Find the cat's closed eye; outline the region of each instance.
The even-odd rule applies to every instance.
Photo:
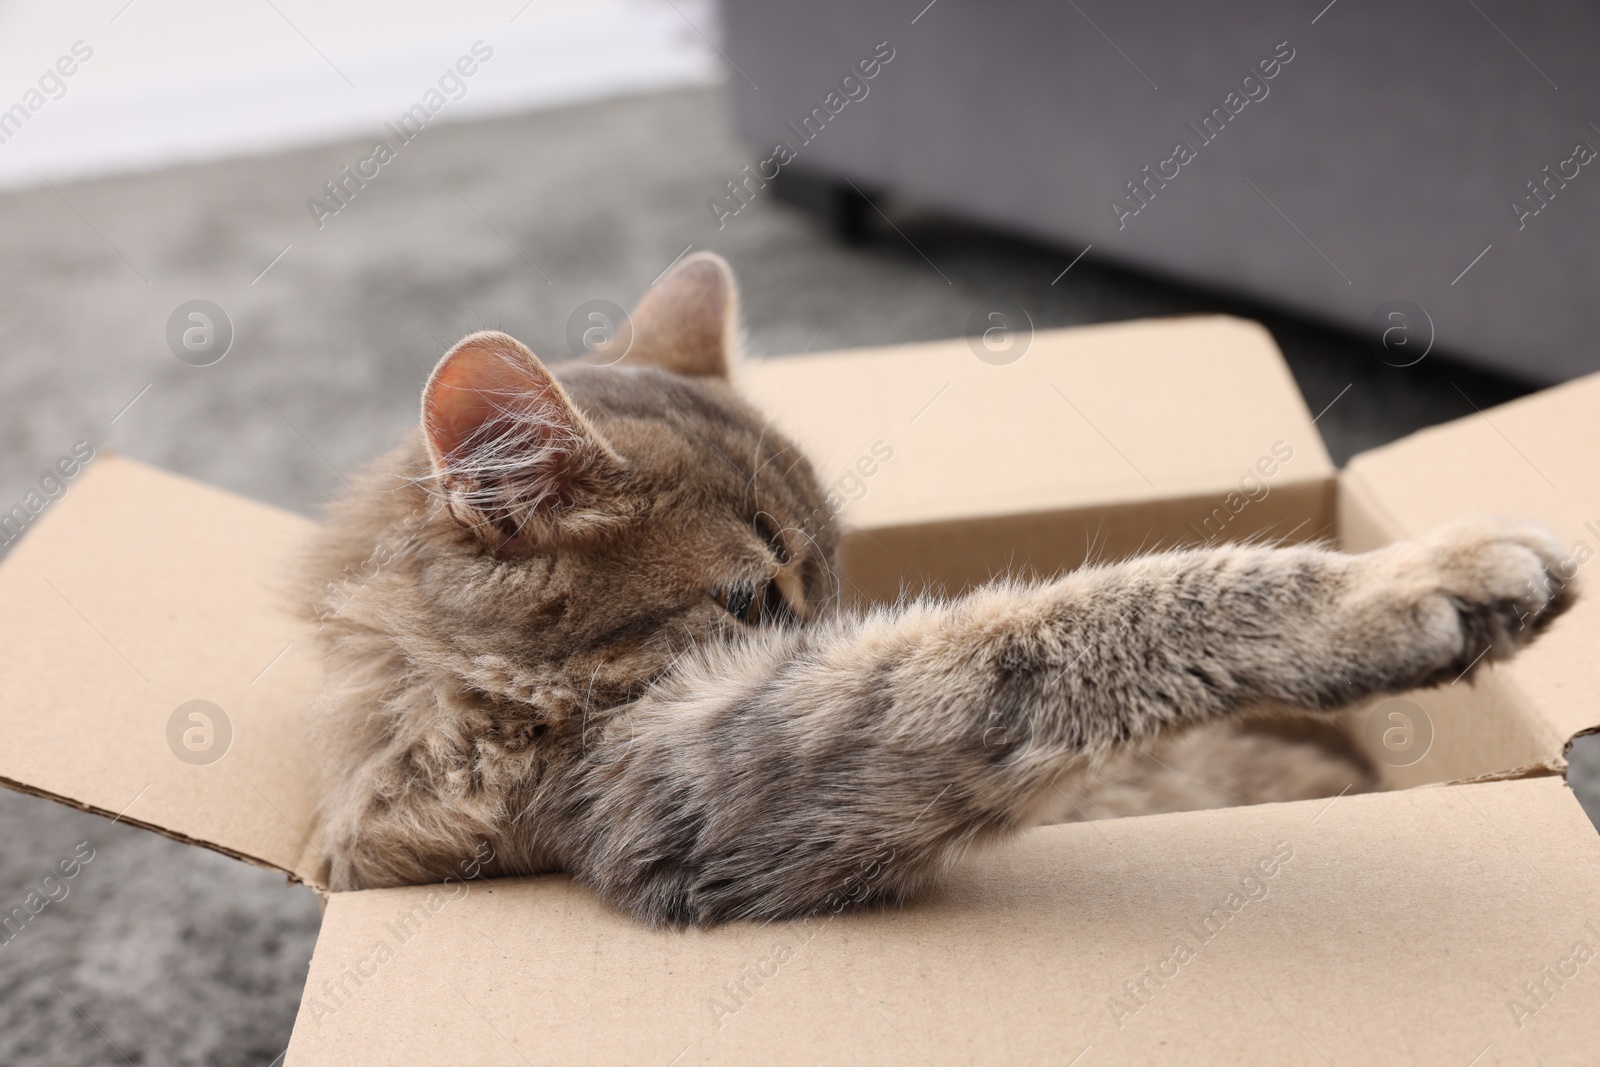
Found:
[[[737,582],[730,585],[719,588],[713,592],[713,599],[731,615],[743,622],[752,625],[759,623],[760,603],[756,595],[755,583]]]
[[[788,624],[796,621],[796,615],[774,581],[751,582],[739,581],[718,588],[711,593],[714,601],[731,615],[746,625],[755,626],[769,623]]]
[[[756,581],[734,581],[713,590],[712,599],[732,616],[745,624],[753,626],[774,622],[785,624],[797,621],[797,615],[774,579]],[[775,558],[780,568],[790,562],[791,558],[777,524],[771,515],[764,512],[757,514],[752,524],[755,532],[764,542]]]

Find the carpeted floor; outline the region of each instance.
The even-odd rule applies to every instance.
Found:
[[[1224,298],[1118,270],[1087,257],[1052,286],[1078,249],[1047,248],[890,203],[896,223],[860,248],[840,247],[811,219],[766,197],[718,229],[705,203],[749,158],[731,136],[719,93],[695,89],[425,131],[319,231],[305,205],[327,179],[369,152],[365,142],[0,196],[0,329],[0,500],[8,506],[80,438],[308,514],[414,417],[421,378],[446,346],[474,327],[504,327],[543,353],[564,353],[566,316],[582,301],[602,296],[625,306],[688,245],[722,251],[742,277],[751,347],[766,355],[959,335],[978,300],[999,294],[1023,304],[1040,327],[1220,309],[1263,319],[1280,341],[1313,412],[1338,399],[1319,422],[1337,460],[1416,428],[1469,413],[1521,393],[1519,385],[1431,358],[1405,371],[1381,365],[1358,339]],[[9,910],[83,840],[96,850],[70,889],[0,951],[0,1064],[272,1064],[286,1045],[319,920],[313,894],[232,860],[34,799],[0,793],[0,910]],[[230,355],[210,368],[182,364],[165,347],[165,322],[177,304],[200,296],[223,306],[237,331]]]

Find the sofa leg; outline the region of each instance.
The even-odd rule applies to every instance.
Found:
[[[837,239],[846,244],[861,244],[872,234],[872,219],[877,213],[872,203],[882,194],[879,190],[863,191],[845,179],[797,169],[791,166],[783,169],[773,181],[776,198],[819,216],[827,225]]]

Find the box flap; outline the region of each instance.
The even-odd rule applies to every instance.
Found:
[[[308,627],[289,617],[279,587],[290,557],[313,526],[308,520],[120,457],[101,455],[42,516],[0,567],[0,770],[2,784],[134,823],[315,882],[307,855],[312,803],[311,762],[299,716],[320,678]]]
[[[1589,560],[1600,553],[1600,374],[1438,426],[1354,458],[1341,478],[1339,502],[1340,536],[1346,546],[1359,551],[1423,532],[1452,519],[1473,515],[1512,515],[1546,522],[1571,549],[1570,568],[1584,592],[1574,609],[1515,661],[1494,666],[1469,693],[1464,685],[1415,697],[1433,720],[1435,751],[1408,771],[1414,776],[1457,778],[1561,755],[1571,738],[1600,724],[1600,604]]]
[[[865,596],[893,598],[901,586],[937,581],[952,591],[1010,568],[1044,574],[1081,563],[1092,546],[1098,558],[1116,558],[1144,548],[1268,533],[1306,537],[1331,534],[1334,468],[1291,376],[1268,332],[1257,324],[1225,317],[1204,317],[1040,331],[1015,363],[987,364],[964,339],[749,362],[739,384],[807,453],[840,507],[848,534],[841,556],[845,575]]]
[[[328,908],[287,1060],[288,1067],[429,1062],[613,1064],[1041,1062],[1095,1064],[1199,1063],[1367,1063],[1378,1048],[1394,1063],[1592,1063],[1600,989],[1600,840],[1558,777],[1046,828],[956,871],[946,889],[902,911],[684,932],[650,931],[603,907],[587,892],[557,878],[334,894]]]

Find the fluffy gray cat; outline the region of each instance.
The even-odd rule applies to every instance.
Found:
[[[998,582],[961,597],[843,612],[835,603],[836,530],[812,467],[728,382],[738,329],[736,288],[725,262],[708,254],[687,259],[650,290],[633,317],[633,347],[618,367],[570,365],[555,373],[504,333],[472,334],[444,356],[423,391],[421,426],[336,507],[313,554],[307,612],[321,624],[328,676],[312,724],[326,774],[318,832],[334,889],[440,881],[492,848],[491,875],[564,871],[649,924],[698,924],[804,915],[845,905],[905,901],[963,854],[1051,817],[1275,799],[1370,785],[1370,770],[1308,726],[1246,724],[1266,708],[1333,713],[1372,697],[1450,681],[1515,653],[1570,605],[1575,590],[1552,574],[1562,547],[1540,527],[1509,520],[1462,523],[1361,556],[1318,547],[1214,546],[1085,567],[1047,582]]]

